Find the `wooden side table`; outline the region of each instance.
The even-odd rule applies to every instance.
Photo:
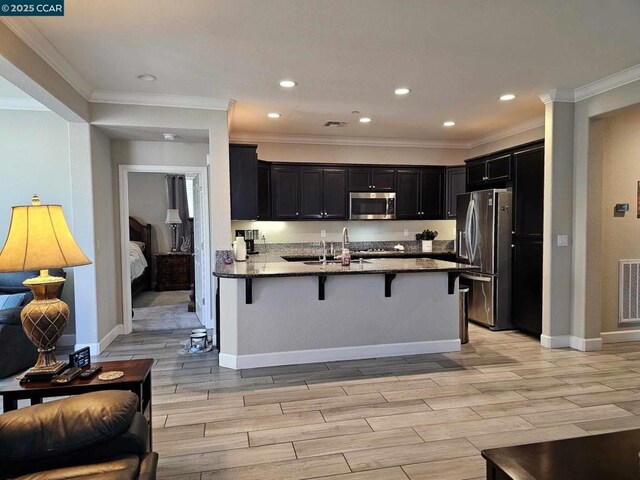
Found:
[[[36,382],[20,384],[18,380],[14,380],[0,390],[0,394],[3,398],[3,411],[6,412],[18,409],[18,400],[29,399],[31,405],[40,404],[44,398],[82,394],[102,390],[128,390],[139,396],[139,410],[147,419],[149,427],[149,447],[152,452],[152,393],[151,370],[154,361],[150,359],[131,360],[91,363],[103,367],[102,372],[115,370],[124,372],[124,376],[118,379],[109,381],[102,381],[98,379],[98,374],[87,380],[77,378],[65,385],[56,385],[49,382]]]
[[[190,290],[192,282],[193,260],[193,254],[189,253],[162,253],[155,255],[156,259],[156,269],[157,273],[156,280],[156,291],[183,290]]]
[[[482,454],[487,463],[487,480],[548,480],[552,479],[573,480],[603,480],[607,479],[626,480],[637,480],[639,472],[640,429],[597,435],[593,435],[575,438],[484,450]]]

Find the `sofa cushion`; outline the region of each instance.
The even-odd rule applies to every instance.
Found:
[[[114,390],[88,393],[13,411],[0,415],[0,466],[3,462],[12,463],[23,463],[28,461],[61,456],[107,441],[127,431],[136,413],[138,397],[132,392]]]
[[[21,321],[20,314],[23,308],[22,305],[18,307],[10,308],[0,310],[0,325],[14,325],[21,326]],[[4,346],[3,351],[8,347]]]
[[[20,476],[15,480],[132,480],[138,478],[140,460],[138,456],[132,455],[125,455],[112,460],[99,463],[73,466],[43,471]]]
[[[18,293],[16,294],[0,295],[0,310],[21,306],[26,296],[26,293]]]

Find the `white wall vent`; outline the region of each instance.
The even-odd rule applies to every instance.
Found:
[[[619,267],[619,318],[618,323],[622,325],[640,322],[640,260],[620,260]]]

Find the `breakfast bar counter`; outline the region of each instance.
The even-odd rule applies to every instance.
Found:
[[[476,267],[430,258],[370,258],[354,261],[347,267],[331,260],[326,263],[316,260],[288,262],[265,256],[231,264],[218,264],[213,274],[217,279],[217,299],[219,303],[220,366],[236,369],[303,363],[359,359],[403,355],[456,351],[460,349],[458,326],[458,278],[461,273],[473,271]]]

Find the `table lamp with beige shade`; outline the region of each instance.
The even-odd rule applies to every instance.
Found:
[[[56,344],[63,332],[69,315],[69,306],[56,296],[58,289],[66,279],[59,277],[49,276],[48,268],[64,268],[90,264],[90,261],[79,248],[70,231],[60,205],[41,205],[38,196],[34,194],[31,206],[18,206],[12,207],[10,227],[4,246],[0,252],[0,272],[11,272],[39,270],[40,276],[26,280],[22,283],[33,291],[34,299],[24,307],[21,313],[22,326],[30,341],[37,347],[39,354],[36,365],[26,372],[25,376],[40,377],[57,374],[67,366],[66,362],[56,361],[55,352]]]

